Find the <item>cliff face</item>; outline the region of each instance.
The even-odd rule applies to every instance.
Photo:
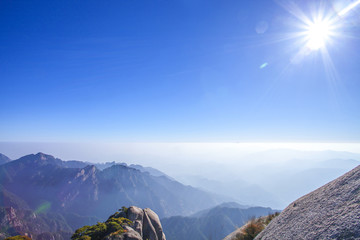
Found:
[[[360,165],[351,171],[320,188],[300,198],[292,203],[261,232],[256,238],[258,240],[289,239],[360,239]]]

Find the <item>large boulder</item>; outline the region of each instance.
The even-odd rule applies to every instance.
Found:
[[[70,239],[77,240],[93,239],[110,240],[166,240],[158,215],[150,209],[143,209],[133,206],[128,208],[124,207],[118,212],[112,215],[104,222],[99,222],[92,226],[84,226],[76,230]]]
[[[256,238],[256,240],[275,240],[300,239],[304,240],[311,239],[360,239],[360,165],[354,169],[342,176],[314,191],[300,198],[292,203],[261,232]]]
[[[149,208],[144,209],[134,206],[132,206],[127,209],[119,213],[117,217],[124,217],[132,221],[132,225],[125,227],[126,232],[124,233],[112,236],[108,239],[115,240],[141,240],[145,239],[152,240],[166,240],[165,234],[163,232],[161,224],[158,215]]]

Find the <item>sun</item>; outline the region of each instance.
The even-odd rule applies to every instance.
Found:
[[[308,24],[305,34],[307,42],[306,45],[309,49],[313,50],[317,50],[325,47],[330,38],[331,34],[331,25],[328,21],[324,20],[318,20],[320,21],[315,21]]]

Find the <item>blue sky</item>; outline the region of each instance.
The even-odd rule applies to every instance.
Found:
[[[300,37],[283,40],[285,36],[294,36],[301,31],[299,21],[280,1],[258,0],[185,0],[163,1],[159,0],[61,1],[15,1],[5,0],[0,2],[0,82],[0,141],[60,141],[185,142],[298,142],[360,142],[360,136],[360,30],[359,7],[353,9],[339,20],[341,26],[336,29],[337,33],[326,46],[333,65],[326,64],[321,50],[311,51],[299,59],[295,57],[304,46]],[[319,10],[331,15],[356,1],[304,1],[294,1],[295,5],[309,17]]]

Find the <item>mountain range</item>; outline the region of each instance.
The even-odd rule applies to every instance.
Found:
[[[134,205],[144,208],[150,208],[157,212],[160,217],[167,217],[177,215],[188,215],[216,205],[223,201],[219,196],[184,185],[154,170],[137,166],[137,169],[121,164],[111,164],[102,170],[98,169],[95,165],[88,165],[84,162],[74,161],[67,162],[43,153],[28,155],[12,161],[8,161],[0,166],[0,205],[4,210],[15,209],[15,211],[30,210],[36,215],[53,213],[60,214],[68,226],[73,230],[86,224],[92,224],[107,217],[122,206],[130,206]],[[46,230],[55,230],[50,228]]]
[[[224,203],[213,208],[204,210],[187,217],[179,216],[175,216],[161,219],[161,221],[163,228],[168,240],[183,240],[187,239],[196,240],[207,240],[216,239],[220,240],[237,228],[243,225],[250,219],[254,217],[258,217],[270,214],[276,211],[272,209],[263,207],[251,207],[240,205],[236,203]]]

